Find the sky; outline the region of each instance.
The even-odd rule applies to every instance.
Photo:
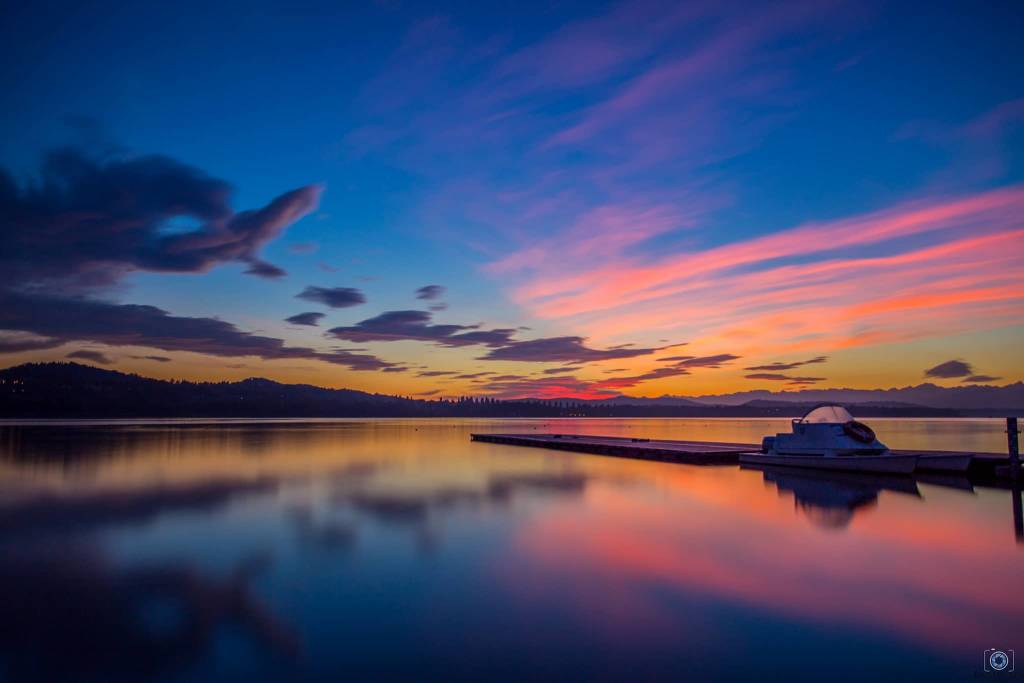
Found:
[[[21,3],[1,10],[0,46],[0,366],[64,359],[159,378],[231,381],[251,376],[409,396],[575,397],[701,395],[758,389],[1003,384],[1024,380],[1024,10],[1019,2],[846,2],[410,3],[386,0],[374,3]]]

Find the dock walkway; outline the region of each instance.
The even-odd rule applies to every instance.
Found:
[[[639,438],[569,434],[489,434],[473,433],[470,438],[475,441],[507,445],[534,447],[631,458],[649,460],[704,465],[737,463],[739,454],[758,450],[759,446],[753,444],[643,439]]]
[[[740,454],[760,453],[760,444],[672,440],[574,434],[472,433],[471,440],[479,442],[550,449],[664,462],[700,465],[738,464]],[[894,455],[918,455],[917,471],[949,472],[953,461],[967,458],[972,474],[991,475],[999,467],[1008,464],[1008,456],[997,453],[975,453],[943,451],[893,450]],[[956,470],[965,471],[957,465]]]

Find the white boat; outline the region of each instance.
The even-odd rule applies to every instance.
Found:
[[[888,474],[910,474],[915,470],[917,463],[917,455],[863,455],[841,456],[806,455],[777,455],[757,453],[739,455],[740,463],[793,467]]]
[[[909,474],[916,468],[918,455],[894,455],[886,445],[879,441],[871,428],[855,419],[843,406],[826,404],[814,408],[799,419],[793,420],[791,433],[765,437],[762,443],[762,453],[740,455],[740,461],[745,463],[836,470],[899,474]]]

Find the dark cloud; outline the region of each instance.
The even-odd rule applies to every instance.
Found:
[[[366,298],[358,289],[342,287],[330,288],[307,286],[296,298],[326,305],[332,308],[344,308],[359,305],[366,302]]]
[[[507,328],[498,328],[490,330],[481,330],[468,332],[456,335],[447,340],[440,342],[446,345],[458,346],[473,345],[481,345],[494,348],[510,343],[512,334],[514,334],[514,330]]]
[[[782,372],[806,365],[823,363],[828,360],[828,356],[820,356],[807,360],[787,363],[779,362],[775,362],[765,365],[747,367],[746,370],[751,371]]]
[[[13,332],[0,330],[0,353],[14,353],[26,351],[50,349],[61,345],[66,342],[61,339],[53,339],[37,336],[22,332]]]
[[[769,381],[781,381],[793,384],[807,385],[825,381],[826,378],[818,377],[812,377],[792,376],[779,373],[754,373],[745,375],[745,379]]]
[[[523,341],[512,341],[494,349],[479,359],[482,360],[492,360],[542,362],[558,362],[581,363],[642,356],[662,349],[658,348],[631,348],[595,349],[586,347],[584,337],[572,336],[565,336]]]
[[[89,360],[98,363],[108,365],[114,363],[111,359],[102,353],[97,351],[89,350],[76,350],[66,355],[67,358]]]
[[[448,305],[444,303],[439,303],[428,306],[428,309],[433,312],[438,312],[443,311],[448,309]]]
[[[684,367],[672,366],[657,368],[647,372],[635,375],[610,378],[596,381],[591,384],[593,388],[600,391],[619,390],[633,387],[643,382],[671,377],[689,375],[690,371]]]
[[[740,358],[740,356],[729,354],[718,354],[707,356],[676,356],[661,358],[657,359],[662,362],[674,362],[675,367],[682,368],[719,368],[725,364]]]
[[[971,364],[960,360],[951,360],[930,368],[925,371],[925,376],[935,378],[953,378],[966,377],[975,374]]]
[[[223,356],[258,356],[266,359],[301,358],[321,360],[357,369],[384,369],[392,365],[372,356],[286,347],[282,340],[246,333],[219,319],[180,317],[151,306],[118,304],[81,296],[97,287],[115,285],[130,271],[202,273],[222,263],[239,262],[249,265],[245,272],[262,277],[281,277],[285,271],[259,257],[263,246],[319,205],[320,186],[306,186],[281,195],[260,209],[236,212],[230,206],[232,187],[227,183],[162,155],[95,160],[76,148],[64,148],[48,154],[36,182],[20,188],[7,173],[0,171],[0,352],[49,348],[72,341],[144,346],[171,351],[188,351]],[[77,353],[70,356],[104,363],[102,356]],[[149,356],[150,361],[168,362],[165,356]]]
[[[455,375],[458,374],[454,371],[422,371],[416,374],[417,377],[435,377]]]
[[[554,373],[544,373],[557,375],[537,378],[510,375],[494,377],[487,382],[486,389],[490,394],[506,398],[518,398],[531,397],[550,398],[569,395],[593,398],[604,398],[619,395],[622,390],[634,387],[644,382],[672,377],[690,375],[689,369],[675,366],[659,367],[640,374],[593,380],[585,380],[572,376],[565,376],[564,372]]]
[[[494,397],[504,399],[543,398],[553,399],[574,396],[592,398],[605,398],[617,395],[612,390],[595,387],[597,383],[579,379],[574,376],[553,376],[538,378],[513,375],[500,375],[489,380],[480,388],[487,394]]]
[[[286,322],[296,325],[313,326],[317,326],[320,319],[326,316],[324,313],[316,312],[304,312],[286,318]]]
[[[381,341],[425,341],[444,346],[457,347],[474,345],[497,346],[508,344],[514,331],[509,329],[480,330],[478,325],[432,324],[431,312],[416,310],[388,311],[375,317],[364,320],[353,326],[331,328],[328,333],[340,339],[358,342]]]
[[[145,360],[150,360],[163,363],[169,362],[173,359],[165,356],[153,355],[147,355],[143,356],[130,356],[134,359]]]
[[[495,373],[488,371],[484,372],[466,373],[456,375],[454,379],[476,379],[492,375],[496,374]]]
[[[622,390],[635,387],[645,382],[689,375],[693,368],[717,368],[740,357],[732,354],[718,354],[701,357],[687,356],[670,357],[674,364],[655,368],[641,373],[594,380],[585,380],[572,376],[564,376],[569,367],[542,371],[546,375],[558,375],[538,378],[512,375],[494,377],[487,382],[486,389],[490,394],[506,398],[577,396],[592,398],[612,397],[620,394]],[[821,377],[797,377],[774,373],[758,373],[747,378],[784,381],[794,384],[808,384],[823,381]],[[619,348],[609,351],[621,351],[626,349]],[[626,368],[618,368],[619,373]]]
[[[259,260],[253,260],[249,268],[244,271],[246,274],[250,274],[266,278],[278,278],[286,276],[287,272],[280,268],[269,263]]]
[[[557,367],[543,370],[541,374],[548,375],[562,374],[574,371],[574,368],[570,367]]]
[[[437,285],[428,285],[418,288],[416,291],[416,298],[423,300],[436,300],[443,296],[446,290],[443,286]]]
[[[509,360],[535,362],[559,362],[576,364],[620,358],[627,358],[646,355],[665,348],[636,348],[628,345],[603,350],[586,347],[584,338],[571,336],[521,341],[514,339],[517,330],[507,328],[481,329],[481,325],[433,324],[430,311],[412,310],[399,310],[386,312],[353,325],[329,329],[328,334],[340,339],[358,342],[385,341],[423,341],[442,346],[455,347],[478,345],[489,347],[490,351],[478,360]]]
[[[963,379],[962,382],[967,383],[991,383],[1003,379],[1000,377],[979,374],[977,375],[972,375]]]
[[[288,246],[288,251],[295,254],[308,254],[318,251],[319,245],[314,242],[302,242],[300,243],[294,243]]]
[[[162,272],[204,272],[223,262],[249,263],[251,274],[274,277],[284,272],[258,258],[262,247],[289,226],[316,208],[322,188],[308,185],[279,196],[263,208],[236,213],[230,206],[231,185],[163,155],[99,161],[74,148],[62,148],[47,154],[37,182],[20,188],[6,172],[0,170],[0,278],[10,285],[51,283],[69,287],[113,284],[131,270]]]
[[[287,347],[282,340],[241,331],[232,324],[213,318],[174,316],[154,306],[112,303],[89,299],[36,296],[0,291],[0,329],[16,330],[65,341],[86,341],[114,346],[125,345],[142,346],[169,351],[187,351],[225,357],[256,356],[269,360],[282,359],[303,359],[324,361],[358,370],[381,370],[395,365],[371,355],[340,351],[325,352],[303,347]]]

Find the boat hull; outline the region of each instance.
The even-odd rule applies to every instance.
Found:
[[[840,456],[763,454],[752,453],[739,455],[740,463],[826,470],[891,474],[909,474],[916,470],[918,455],[864,455]]]
[[[922,454],[918,456],[917,470],[927,471],[953,473],[964,473],[969,469],[973,456],[969,454],[958,454],[954,455],[942,453],[944,454]]]

